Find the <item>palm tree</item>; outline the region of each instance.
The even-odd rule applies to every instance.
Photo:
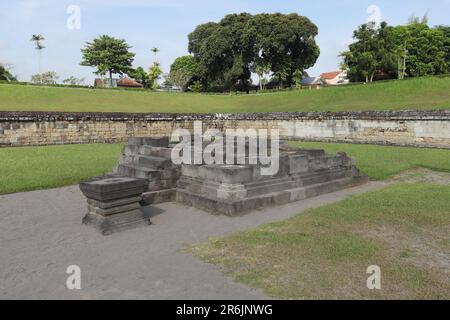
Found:
[[[29,40],[35,43],[35,49],[38,50],[39,55],[38,70],[40,75],[42,72],[42,50],[46,47],[41,43],[46,39],[40,34],[33,34],[31,40]]]
[[[154,47],[150,50],[154,53],[154,54],[156,58],[157,53],[161,50],[158,49],[160,48]]]

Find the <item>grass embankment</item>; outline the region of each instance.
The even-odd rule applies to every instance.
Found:
[[[79,183],[81,180],[86,179],[103,174],[111,170],[117,161],[122,145],[118,144],[92,144],[90,145],[72,145],[37,147],[9,148],[0,148],[0,194],[2,194],[51,188],[75,184]]]
[[[430,77],[396,81],[381,82],[368,85],[357,85],[325,88],[320,90],[301,90],[282,92],[245,95],[211,95],[183,93],[161,93],[140,91],[118,90],[95,90],[89,89],[28,86],[18,85],[0,84],[0,111],[56,111],[79,112],[138,112],[201,113],[271,112],[320,111],[387,110],[412,109],[450,109],[450,77]]]
[[[450,185],[414,184],[395,184],[384,189],[352,197],[344,201],[307,211],[287,221],[269,224],[250,231],[239,232],[220,239],[212,239],[207,243],[194,246],[187,249],[207,262],[221,265],[225,273],[246,284],[262,289],[271,296],[292,299],[450,299],[450,233]],[[450,171],[450,151],[379,146],[317,143],[293,143],[305,147],[326,149],[330,153],[344,151],[357,159],[359,168],[373,179],[384,180],[405,170],[420,167],[443,171]],[[367,278],[366,269],[373,265],[380,266],[382,290],[368,290],[366,284]],[[446,183],[450,183],[450,175],[446,174]]]

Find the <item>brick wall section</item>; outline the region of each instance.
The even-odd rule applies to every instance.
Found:
[[[124,142],[129,136],[159,136],[170,135],[175,128],[192,129],[194,121],[203,121],[204,128],[217,128],[222,130],[228,128],[243,128],[266,129],[279,128],[282,136],[300,140],[363,143],[444,148],[450,148],[450,110],[395,111],[322,113],[250,113],[228,114],[148,114],[126,113],[72,113],[50,112],[0,112],[0,146],[22,146],[39,145]]]

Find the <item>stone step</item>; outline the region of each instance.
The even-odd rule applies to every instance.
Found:
[[[139,145],[137,146],[143,145],[147,145],[157,147],[168,147],[170,142],[168,137],[130,137],[128,141],[128,145]]]
[[[144,145],[139,148],[139,153],[140,155],[149,156],[161,157],[162,158],[171,159],[172,148],[171,150],[170,148],[156,147],[148,146]]]
[[[138,145],[126,145],[123,149],[122,153],[126,156],[134,156],[138,154],[140,146]]]
[[[148,192],[159,191],[163,190],[168,189],[176,188],[177,186],[178,179],[153,179],[155,180],[150,180],[149,183],[147,190]]]
[[[134,165],[128,165],[122,164],[118,166],[117,172],[122,175],[132,177],[146,179],[151,180],[155,180],[160,179],[161,175],[161,171],[154,168],[147,168]]]
[[[269,194],[275,192],[284,191],[282,190],[290,189],[294,187],[297,187],[302,182],[298,182],[291,180],[292,181],[288,181],[276,183],[266,183],[265,185],[261,185],[257,187],[255,187],[247,188],[247,197],[252,197],[265,194]]]
[[[166,158],[159,157],[153,156],[144,156],[142,155],[137,157],[137,161],[138,167],[142,168],[157,169],[167,169],[172,167],[173,165],[171,160]]]
[[[114,233],[131,229],[141,226],[147,226],[151,224],[150,219],[139,209],[129,212],[115,215],[107,217],[96,214],[88,213],[83,219],[83,224],[87,225],[91,225],[98,230],[104,235],[109,235]]]
[[[162,190],[158,191],[148,192],[143,193],[142,198],[142,202],[140,202],[144,205],[151,205],[168,202],[174,202],[176,198],[176,188],[171,189]]]
[[[281,205],[335,191],[363,184],[368,181],[367,176],[359,175],[312,185],[304,187],[283,190],[266,194],[262,194],[236,201],[222,201],[215,198],[208,197],[203,194],[192,192],[188,190],[177,188],[177,202],[204,210],[216,214],[222,214],[230,216],[235,216],[244,214],[248,212],[269,207]]]
[[[123,164],[127,165],[131,165],[136,164],[136,156],[128,155],[126,155],[122,154],[119,158],[118,163],[119,165]]]

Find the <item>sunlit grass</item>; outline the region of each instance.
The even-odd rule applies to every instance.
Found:
[[[139,112],[200,113],[214,113],[304,111],[342,111],[375,110],[424,109],[450,109],[450,77],[429,77],[397,81],[380,82],[368,85],[361,84],[348,86],[326,88],[319,90],[299,90],[283,92],[243,95],[226,95],[153,92],[121,90],[97,90],[89,89],[44,87],[0,84],[0,110],[19,111],[56,111],[79,112]]]

